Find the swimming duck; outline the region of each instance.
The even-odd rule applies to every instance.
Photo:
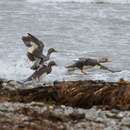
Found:
[[[98,60],[97,59],[85,58],[80,58],[73,64],[65,67],[67,68],[72,70],[72,69],[76,68],[80,69],[83,74],[85,74],[87,73],[83,71],[83,67],[86,66],[94,67],[95,66],[99,66],[101,70],[102,69],[107,70],[111,72],[116,72],[112,70],[111,70],[108,68],[102,65],[101,63],[109,62],[110,61],[106,58],[102,58]]]
[[[34,79],[36,80],[36,79],[40,80],[39,79],[44,73],[48,74],[51,73],[52,69],[52,66],[56,66],[56,63],[53,61],[51,61],[47,64],[49,65],[43,65],[45,64],[40,65],[40,66],[32,75],[27,78],[24,82],[30,81]]]

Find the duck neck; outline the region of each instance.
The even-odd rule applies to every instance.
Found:
[[[52,68],[52,65],[48,64],[48,68]]]
[[[51,52],[48,52],[47,55],[48,58],[50,58]]]
[[[98,63],[103,63],[108,62],[101,59],[100,59],[96,61],[100,62]]]
[[[48,72],[49,74],[52,70],[52,65],[48,65]]]

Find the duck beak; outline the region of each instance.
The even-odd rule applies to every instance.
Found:
[[[56,50],[54,50],[54,52],[59,52]]]
[[[110,60],[108,60],[108,62],[113,62]]]

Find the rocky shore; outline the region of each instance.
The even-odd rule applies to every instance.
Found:
[[[24,85],[16,81],[0,79],[0,130],[60,130],[125,130],[130,129],[130,83],[122,79],[118,82],[91,81],[74,81],[54,82],[54,85],[49,86],[42,84],[36,86],[31,84]]]

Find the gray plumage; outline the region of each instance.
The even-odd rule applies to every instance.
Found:
[[[48,51],[46,56],[44,55],[43,54],[40,60],[41,61],[37,61],[37,59],[32,66],[31,69],[35,70],[41,65],[39,64],[44,64],[44,62],[48,61],[50,59],[50,55],[55,52],[57,52],[54,48],[50,48]]]
[[[27,78],[24,82],[30,81],[34,79],[39,79],[41,75],[42,76],[45,72],[47,74],[51,73],[52,69],[52,66],[55,66],[57,64],[53,61],[51,61],[47,64],[49,65],[44,65],[44,64],[39,67],[32,75]]]
[[[103,58],[98,60],[97,59],[85,58],[78,58],[80,59],[73,64],[65,67],[69,69],[70,68],[76,68],[80,69],[82,73],[86,73],[84,72],[83,71],[83,67],[85,66],[89,66],[94,67],[95,66],[99,66],[101,70],[102,69],[107,70],[111,72],[117,72],[115,71],[114,71],[102,65],[101,63],[109,62],[107,58]]]
[[[44,63],[44,62],[49,60],[50,59],[50,55],[55,52],[57,52],[54,48],[50,48],[50,50],[49,48],[46,56],[44,55],[42,55],[42,59],[41,62]]]
[[[32,35],[33,34],[28,33],[28,36],[23,36],[22,39],[26,47],[27,46],[28,47],[27,54],[28,57],[30,61],[33,61],[37,58],[41,58],[42,56],[44,46],[43,42],[39,40],[39,39]]]

